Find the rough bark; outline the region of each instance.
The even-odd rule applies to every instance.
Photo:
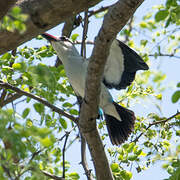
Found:
[[[95,5],[102,0],[69,0],[50,0],[52,1],[46,0],[19,0],[16,4],[22,8],[22,12],[27,14],[30,16],[29,17],[25,24],[27,29],[25,33],[24,34],[20,34],[20,33],[16,31],[12,33],[13,32],[4,31],[0,31],[0,54],[4,53],[10,50],[14,49],[23,43],[27,41],[49,29],[65,21],[70,17],[71,17],[77,14],[86,9]]]
[[[98,134],[95,120],[97,116],[97,113],[99,101],[100,87],[101,77],[104,70],[104,66],[109,53],[109,48],[111,44],[113,39],[115,38],[117,34],[124,26],[140,5],[144,0],[119,0],[116,4],[109,9],[109,11],[104,18],[103,24],[95,40],[95,45],[91,56],[90,61],[88,68],[88,74],[86,78],[86,88],[84,101],[81,108],[80,118],[79,122],[80,124],[80,128],[88,144],[91,155],[92,156],[95,168],[97,180],[109,180],[113,179],[106,155],[105,154],[103,146]],[[102,167],[103,164],[103,169]]]
[[[15,4],[16,0],[1,0],[0,3],[0,21],[4,15],[5,16],[9,9]]]

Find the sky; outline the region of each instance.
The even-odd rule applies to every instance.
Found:
[[[178,71],[178,67],[180,67],[180,60],[178,59],[173,59],[170,64],[169,62],[171,59],[164,57],[163,57],[159,59],[159,62],[153,62],[151,67],[149,68],[153,68],[153,66],[161,65],[161,69],[167,76],[166,80],[163,82],[168,86],[172,83],[172,88],[176,85],[179,80],[180,75],[180,71]],[[149,169],[138,174],[133,169],[133,180],[145,180],[143,179],[150,180],[152,179],[157,180],[162,180],[168,177],[168,173],[161,168],[163,162],[159,162],[150,167]],[[84,174],[84,171],[79,163],[80,161],[80,145],[78,142],[74,142],[76,143],[68,150],[67,151],[67,155],[66,153],[67,160],[71,162],[71,171],[76,171],[80,174]],[[179,104],[178,103],[174,104],[171,103],[172,90],[173,89],[169,88],[164,92],[162,107],[162,112],[166,117],[170,116],[175,113],[179,106]],[[144,14],[151,9],[153,5],[160,4],[160,2],[165,2],[162,0],[153,0],[149,1],[146,1],[140,6],[136,12],[136,21],[140,20],[143,15]],[[93,40],[102,24],[102,21],[100,20],[93,19],[93,23],[90,23],[88,31],[88,40]],[[62,25],[60,25],[48,31],[50,34],[60,36],[61,34]],[[135,110],[137,114],[142,112],[142,105],[140,104],[136,104],[138,105],[134,105],[133,110]],[[37,42],[36,40],[32,40],[25,44],[31,46],[36,46],[37,48]],[[110,4],[117,1],[113,0],[109,0],[104,2],[103,5],[106,6]],[[93,46],[89,45],[91,46],[87,46],[87,55],[90,55],[92,50]],[[46,40],[41,42],[38,41],[38,46],[39,46],[47,44]],[[117,95],[117,92],[112,90],[112,94],[115,99]],[[79,28],[73,33],[77,33],[81,34],[81,28]],[[147,105],[147,109],[143,109],[144,113],[150,107],[148,106]],[[82,180],[87,178],[85,176],[81,176]],[[101,8],[102,4],[102,3],[97,6]],[[91,164],[92,163],[89,159],[89,163]],[[77,45],[77,48],[81,47]]]

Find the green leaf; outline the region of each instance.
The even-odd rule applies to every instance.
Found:
[[[177,6],[178,5],[176,1],[177,0],[167,0],[166,3],[166,7],[169,8],[172,6]]]
[[[69,175],[73,180],[77,180],[80,179],[80,175],[79,177],[78,173],[74,172],[70,173]]]
[[[160,10],[160,11],[156,13],[155,18],[156,21],[158,22],[166,19],[166,18],[169,14],[168,10]]]
[[[130,180],[132,177],[132,173],[128,171],[122,170],[124,171],[120,171],[122,172],[120,173],[123,178],[123,180]]]
[[[71,108],[73,105],[71,103],[67,102],[66,101],[63,105],[63,107],[67,107]]]
[[[31,109],[27,108],[23,111],[22,116],[24,119],[28,116],[28,115],[30,111],[30,110]]]
[[[63,128],[66,129],[67,129],[67,122],[62,118],[60,118],[59,121]]]
[[[141,45],[145,47],[148,42],[147,40],[141,40]]]
[[[173,174],[174,170],[175,169],[171,166],[168,166],[167,171],[169,174]]]
[[[166,78],[166,75],[159,72],[153,79],[154,82],[158,83],[162,81]]]
[[[53,145],[53,141],[48,137],[44,137],[46,138],[40,138],[40,140],[39,140],[42,145],[46,147],[48,147],[52,145]]]
[[[172,96],[172,102],[175,103],[180,99],[180,91],[179,90],[175,92]]]
[[[137,159],[138,155],[130,155],[129,157],[128,155],[128,160],[131,161],[135,161]]]
[[[79,35],[80,34],[73,34],[71,37],[72,41],[75,41]]]
[[[177,130],[176,132],[176,136],[180,136],[180,130]]]
[[[26,121],[26,126],[28,127],[32,127],[33,125],[33,124],[32,120],[28,118]]]
[[[148,26],[149,25],[145,22],[141,22],[140,25],[141,28],[147,28]]]
[[[36,111],[37,112],[40,114],[44,112],[44,105],[39,103],[35,103],[34,105],[33,103],[34,108]]]
[[[12,15],[16,16],[17,15],[21,13],[21,8],[17,6],[16,6],[14,7],[13,7],[11,11]]]
[[[9,60],[11,58],[11,54],[10,53],[6,53],[0,58],[3,60]]]
[[[80,112],[75,109],[70,109],[69,113],[73,115],[78,115],[79,113]]]
[[[113,172],[119,172],[120,171],[119,164],[115,163],[111,164],[112,173]]]
[[[12,66],[13,69],[21,69],[21,67],[22,67],[20,63],[14,63]]]
[[[135,147],[135,143],[134,142],[130,143],[130,144],[127,150],[128,153],[132,152],[134,147]]]

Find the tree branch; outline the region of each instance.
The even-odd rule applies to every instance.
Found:
[[[0,1],[0,21],[3,17],[4,16],[5,16],[9,9],[15,4],[16,0],[6,0],[4,1]]]
[[[88,167],[87,161],[86,158],[86,141],[82,134],[81,135],[81,163],[84,169],[85,173],[86,176],[88,180],[93,180],[93,178],[91,172],[91,171]]]
[[[13,32],[3,31],[0,32],[0,54],[4,53],[10,50],[14,49],[23,43],[42,33],[47,30],[52,28],[57,25],[67,20],[67,18],[71,17],[81,12],[85,9],[93,6],[103,0],[95,0],[91,1],[83,0],[62,0],[60,4],[58,0],[50,0],[52,1],[44,0],[19,0],[18,2],[17,0],[17,5],[21,7],[23,13],[25,13],[30,16],[29,17],[27,21],[25,22],[26,26],[26,32],[22,34],[16,31]]]
[[[106,7],[102,7],[97,10],[93,11],[88,11],[89,15],[88,13],[88,17],[92,17],[91,16],[104,11],[109,9],[111,6],[104,6]]]
[[[85,58],[86,58],[86,43],[85,42],[87,38],[88,24],[89,23],[88,16],[88,11],[87,9],[84,13],[85,18],[84,16],[83,32],[82,40],[81,49],[81,56]]]
[[[180,59],[180,56],[177,56],[173,54],[175,53],[169,54],[165,54],[159,53],[157,54],[150,54],[147,56],[159,57],[159,56],[163,57],[166,56],[172,58],[173,57],[179,59]]]
[[[71,17],[66,20],[62,30],[62,36],[70,37],[71,34],[74,29],[74,23],[76,19],[76,16],[72,16],[74,17]]]
[[[129,30],[128,36],[126,33],[125,38],[124,44],[125,42],[126,44],[129,40],[129,34],[130,34],[132,30],[132,26],[134,17],[132,16],[130,19],[129,23],[128,24],[128,32]]]
[[[98,108],[100,91],[100,87],[101,77],[103,73],[107,57],[108,57],[110,45],[117,34],[124,26],[128,21],[135,11],[144,0],[120,0],[112,6],[107,13],[104,18],[103,24],[95,40],[95,43],[88,67],[88,73],[86,79],[85,101],[83,101],[81,110],[79,123],[81,132],[84,136],[88,144],[89,149],[92,157],[96,173],[97,180],[102,180],[106,179],[110,180],[114,178],[113,177],[109,165],[107,158],[105,154],[103,145],[100,137],[96,127],[96,120]],[[103,169],[101,168],[103,163]]]
[[[67,113],[66,113],[62,110],[55,106],[51,104],[47,101],[37,96],[22,90],[16,87],[11,85],[12,84],[6,83],[0,80],[0,87],[4,88],[5,89],[10,89],[16,92],[20,95],[24,95],[38,101],[51,109],[59,114],[64,116],[70,119],[74,122],[77,123],[77,119]]]
[[[70,132],[66,132],[65,136],[66,134],[64,144],[62,151],[63,161],[63,172],[62,177],[65,178],[65,153],[67,141],[69,136]]]
[[[0,107],[2,107],[2,105],[6,96],[7,92],[5,88],[2,92],[0,99]]]
[[[20,99],[18,98],[22,97],[22,95],[17,93],[15,93],[15,94],[8,98],[3,101],[0,101],[0,106],[1,108],[6,105],[16,100],[16,99]]]
[[[49,172],[45,171],[42,170],[41,172],[46,176],[52,179],[57,180],[65,180],[65,178],[54,175],[50,174]]]
[[[159,124],[163,124],[169,121],[179,115],[180,115],[180,114],[179,110],[177,113],[168,118],[164,120],[156,121],[152,123],[151,122],[145,130],[145,132],[142,132],[139,136],[135,138],[132,142],[137,142],[142,135],[150,128],[155,125]]]

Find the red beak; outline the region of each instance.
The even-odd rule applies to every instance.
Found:
[[[57,41],[58,39],[58,38],[54,36],[47,33],[43,33],[42,36],[49,41]]]

